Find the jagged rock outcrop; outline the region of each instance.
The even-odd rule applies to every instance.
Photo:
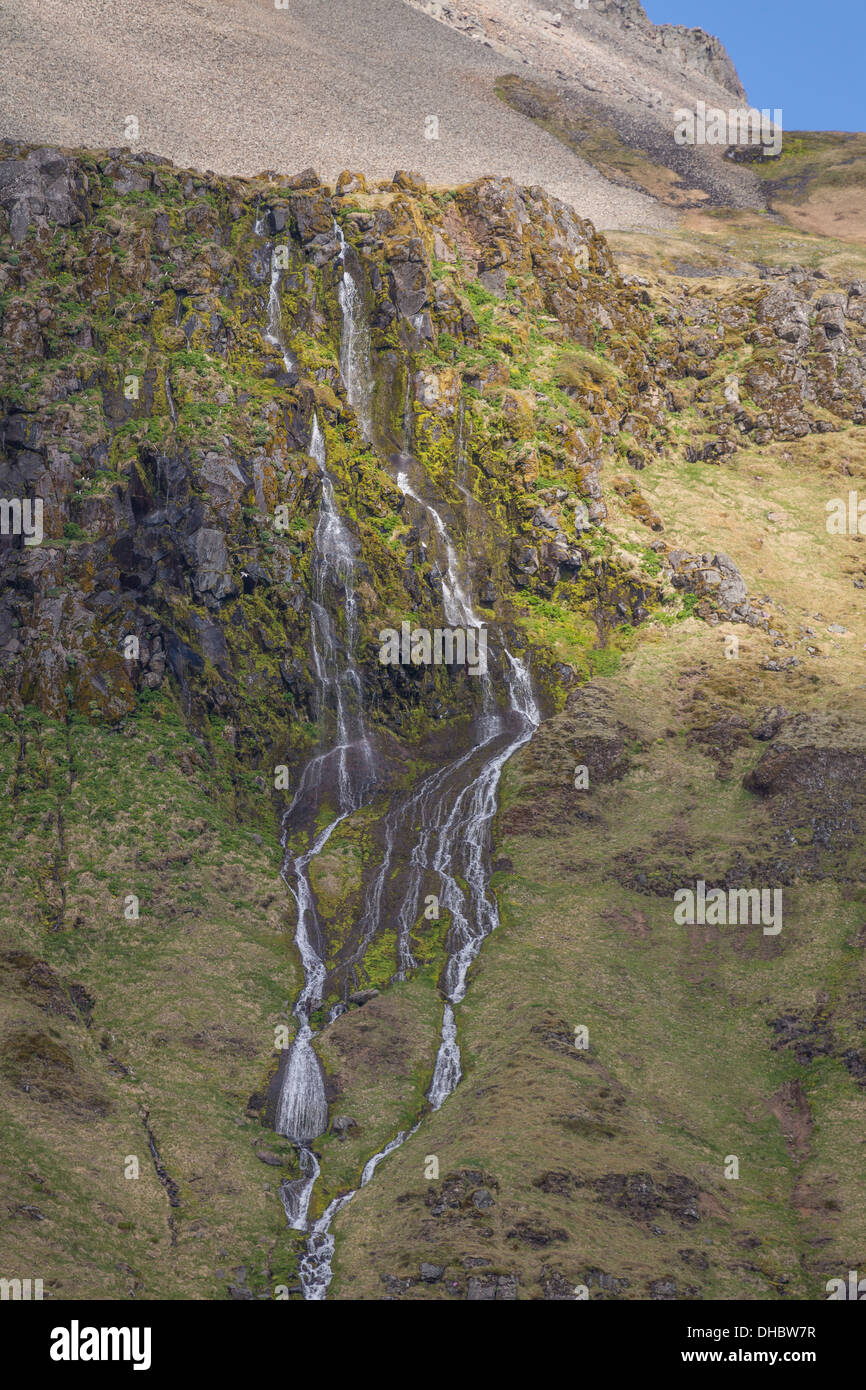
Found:
[[[635,58],[642,47],[644,58],[655,59],[678,75],[685,66],[743,101],[746,95],[733,63],[720,40],[702,29],[672,24],[652,24],[639,0],[593,0],[586,6],[539,5],[533,0],[521,4],[511,0],[465,0],[453,4],[435,0],[408,0],[434,18],[471,37],[537,61],[538,53],[524,52],[523,46],[532,35],[534,49],[540,36],[551,35],[573,40],[572,31],[588,30],[593,40],[615,47],[625,39],[636,43]],[[559,76],[575,75],[568,70],[569,52],[562,52]]]
[[[520,191],[506,181],[483,180],[440,211],[438,231],[421,208],[424,183],[400,173],[368,212],[346,207],[363,181],[344,178],[337,198],[310,171],[275,186],[184,173],[159,160],[117,151],[78,160],[56,151],[9,147],[0,175],[11,252],[4,268],[4,493],[42,501],[45,543],[28,547],[20,535],[3,538],[4,590],[0,613],[5,701],[35,701],[52,714],[71,708],[116,718],[170,673],[188,696],[233,721],[253,742],[264,736],[265,712],[289,690],[296,718],[309,698],[305,572],[320,480],[307,450],[314,410],[332,435],[334,467],[353,470],[352,511],[360,532],[367,583],[361,592],[371,640],[388,609],[440,605],[433,558],[383,546],[375,528],[388,513],[398,522],[403,503],[392,482],[360,448],[338,369],[340,245],[334,216],[342,217],[356,257],[362,259],[376,357],[383,370],[379,393],[383,428],[402,427],[403,385],[411,356],[434,336],[477,345],[480,325],[461,285],[432,275],[434,240],[444,256],[469,256],[478,276],[496,276],[501,289],[520,278],[529,310],[553,312],[576,328],[600,309],[614,268],[608,249],[587,224],[539,189]],[[509,447],[530,436],[532,417],[518,392],[503,397],[502,430],[478,432],[473,446],[503,510],[500,525],[520,525],[510,494]],[[460,375],[441,365],[422,396],[413,448],[443,448],[456,423]],[[286,369],[265,339],[272,238],[280,237],[294,259],[279,283],[288,334],[300,341],[299,368]],[[556,532],[545,560],[549,577],[579,572],[582,556]],[[267,215],[263,234],[253,227],[261,207]],[[416,701],[411,681],[396,698]],[[274,526],[279,507],[289,522]]]
[[[626,28],[635,27],[658,49],[671,56],[679,65],[689,67],[703,74],[740,99],[745,100],[746,94],[732,61],[721,41],[701,28],[669,23],[653,24],[648,18],[640,0],[592,0],[592,10],[606,17],[616,18]]]
[[[554,8],[510,0],[464,0],[458,5],[429,0],[409,0],[415,7],[500,54],[509,71],[497,80],[496,93],[513,109],[559,139],[564,146],[619,187],[648,195],[669,207],[766,207],[766,192],[750,164],[770,156],[756,146],[732,140],[730,150],[698,144],[683,145],[675,139],[675,111],[696,111],[698,101],[725,112],[749,109],[749,102],[733,63],[720,41],[700,28],[650,23],[640,3],[624,0]]]
[[[74,160],[57,150],[35,149],[26,153],[23,159],[6,159],[0,165],[0,204],[7,216],[10,234],[14,243],[21,242],[32,225],[46,227],[52,224],[65,227],[87,220],[91,210],[86,176]]]
[[[675,588],[684,590],[710,602],[726,618],[732,621],[754,621],[751,605],[748,600],[746,583],[734,562],[725,553],[705,554],[693,556],[680,551],[671,551],[666,557],[672,571],[672,582]]]

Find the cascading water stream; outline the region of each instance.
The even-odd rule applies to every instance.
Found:
[[[499,783],[505,763],[530,740],[541,718],[525,663],[501,647],[508,664],[504,671],[510,709],[502,719],[502,732],[507,741],[488,760],[478,777],[462,790],[440,830],[432,864],[444,886],[440,902],[451,912],[450,949],[442,980],[446,999],[443,1013],[442,1038],[427,1099],[437,1111],[459,1082],[462,1073],[454,1007],[465,995],[467,973],[485,938],[498,926],[498,907],[488,888],[487,856],[490,824],[495,813]]]
[[[271,263],[268,305],[268,316],[265,340],[273,346],[277,347],[281,353],[286,371],[293,371],[295,364],[285,345],[282,331],[281,316],[280,285],[282,273],[275,254],[277,247],[271,247],[270,255]],[[258,218],[254,225],[256,235],[265,236],[265,218]]]
[[[372,386],[370,359],[371,344],[369,326],[365,312],[362,290],[347,262],[348,247],[342,230],[335,220],[334,228],[340,244],[339,260],[343,271],[338,288],[338,298],[341,314],[340,373],[349,403],[354,408],[362,436],[368,440],[371,430],[371,408]]]
[[[385,847],[382,862],[367,891],[356,960],[381,926],[385,889],[393,868],[400,830],[418,828],[410,854],[408,883],[397,917],[397,979],[416,966],[409,942],[426,876],[434,873],[440,885],[440,905],[450,913],[449,950],[442,981],[445,998],[440,1044],[427,1100],[436,1111],[461,1080],[461,1061],[454,1008],[465,996],[467,973],[485,938],[498,924],[498,908],[489,891],[489,835],[502,769],[510,757],[531,738],[541,719],[525,663],[500,647],[507,708],[498,707],[489,674],[484,673],[476,744],[457,759],[427,776],[411,797],[394,804],[385,819]],[[356,623],[352,542],[336,508],[316,420],[309,450],[321,464],[322,499],[315,540],[311,633],[319,718],[333,711],[335,746],[310,761],[285,819],[284,844],[295,805],[317,794],[325,772],[336,758],[339,815],[302,854],[293,859],[287,852],[284,872],[299,909],[296,936],[306,981],[294,1009],[300,1025],[284,1075],[278,1127],[299,1145],[302,1178],[282,1186],[283,1203],[291,1226],[306,1230],[310,1198],[321,1167],[310,1144],[328,1125],[322,1072],[312,1044],[309,1014],[321,998],[326,971],[316,943],[321,937],[307,868],[340,822],[362,804],[372,779],[372,750],[363,724],[362,687],[353,656]],[[348,247],[337,224],[342,272],[338,295],[342,317],[340,355],[341,377],[364,439],[370,439],[372,390],[369,331],[361,288],[346,262]],[[334,1218],[373,1177],[380,1163],[413,1136],[423,1122],[420,1118],[412,1128],[400,1132],[364,1165],[358,1188],[333,1199],[309,1231],[299,1270],[304,1297],[312,1302],[324,1299],[331,1281],[334,1238],[331,1229]],[[445,558],[441,577],[443,609],[450,627],[482,628],[461,576],[456,549],[442,515],[415,490],[402,466],[395,477],[402,493],[428,514]],[[345,657],[339,661],[334,626],[323,596],[327,580],[342,580],[346,626]],[[412,412],[408,400],[403,409],[408,448]],[[458,470],[465,475],[461,413]],[[344,1010],[336,1005],[327,1022]]]
[[[296,1229],[305,1229],[309,1202],[320,1165],[309,1144],[327,1128],[328,1109],[321,1066],[312,1045],[314,1035],[308,1019],[322,998],[326,974],[320,930],[309,874],[309,863],[321,853],[337,826],[364,802],[374,782],[373,749],[364,719],[362,682],[353,655],[356,633],[353,540],[337,510],[318,418],[314,416],[309,449],[320,468],[321,486],[320,510],[313,541],[311,616],[311,646],[316,685],[316,713],[330,746],[307,763],[283,821],[284,877],[295,899],[297,914],[295,941],[302,961],[304,983],[293,1010],[299,1025],[285,1066],[277,1111],[276,1130],[297,1143],[303,1177],[282,1186],[281,1193],[289,1222]],[[316,807],[326,778],[337,806],[337,817],[313,837],[307,849],[293,857],[287,844],[296,811]],[[342,594],[346,626],[345,641],[341,646],[328,602],[328,590]]]
[[[432,868],[442,885],[441,903],[452,913],[451,948],[444,978],[446,993],[440,1044],[428,1097],[432,1109],[438,1109],[460,1080],[461,1070],[454,1005],[464,998],[466,975],[484,939],[498,924],[496,904],[488,895],[486,864],[487,839],[502,768],[510,756],[531,737],[540,719],[525,664],[502,648],[508,664],[505,675],[510,710],[481,718],[481,743],[425,780],[412,798],[386,816],[386,847],[383,861],[369,891],[362,926],[362,946],[381,922],[383,892],[392,866],[398,825],[420,823],[420,832],[410,856],[410,880],[398,917],[398,975],[404,975],[415,963],[408,945],[425,873]],[[336,1215],[352,1200],[358,1188],[333,1200],[312,1228],[299,1272],[306,1299],[324,1300],[330,1283],[334,1241],[331,1226]],[[456,552],[440,514],[416,494],[401,471],[397,485],[430,514],[445,549],[448,570],[443,578],[443,603],[448,621],[479,627],[480,622],[460,582]],[[359,1188],[369,1183],[379,1163],[406,1142],[420,1128],[420,1119],[412,1129],[400,1132],[364,1166]],[[453,783],[467,764],[490,749],[477,778],[452,796]],[[460,876],[467,885],[468,900],[458,880]]]
[[[451,947],[444,974],[445,1001],[440,1045],[427,1098],[432,1110],[438,1110],[460,1081],[462,1072],[454,1006],[465,996],[467,972],[485,937],[499,924],[496,903],[489,895],[486,858],[490,823],[495,812],[499,781],[504,764],[532,735],[541,720],[525,663],[504,649],[508,711],[484,714],[480,722],[481,742],[452,763],[428,776],[413,797],[386,817],[386,852],[368,895],[362,927],[362,945],[381,920],[383,892],[392,865],[397,825],[420,822],[420,832],[410,857],[410,882],[398,918],[398,957],[401,975],[415,964],[408,946],[409,931],[415,920],[425,871],[433,869],[442,885],[440,903],[451,912]],[[335,1239],[330,1228],[335,1217],[372,1178],[379,1163],[413,1136],[422,1123],[420,1118],[410,1130],[402,1131],[366,1163],[358,1188],[334,1199],[312,1228],[300,1269],[301,1284],[307,1300],[324,1300],[330,1283]],[[472,626],[480,623],[459,582],[455,551],[441,517],[398,478],[398,484],[434,517],[448,556],[448,575],[443,581],[443,595]],[[451,787],[458,774],[480,753],[486,757],[478,775],[451,798]]]
[[[498,925],[496,901],[488,895],[486,857],[489,824],[496,810],[496,798],[502,769],[510,757],[531,738],[541,719],[525,664],[502,647],[508,706],[507,715],[493,710],[493,693],[489,675],[483,677],[482,749],[505,738],[504,745],[491,754],[476,778],[458,793],[447,815],[443,816],[444,798],[428,796],[421,805],[421,833],[413,855],[436,871],[441,884],[440,907],[445,907],[451,915],[450,950],[443,978],[446,1001],[443,1014],[442,1039],[427,1099],[436,1110],[460,1081],[461,1071],[453,1006],[464,998],[466,976],[484,938]],[[396,478],[401,491],[427,510],[447,555],[447,571],[442,581],[444,610],[449,623],[480,627],[481,622],[459,580],[456,553],[440,513],[413,490],[404,470]],[[509,723],[515,726],[509,737]]]
[[[380,1163],[415,1134],[421,1123],[420,1119],[410,1130],[400,1132],[365,1164],[358,1188],[333,1199],[320,1218],[313,1224],[307,1244],[307,1252],[300,1262],[299,1272],[306,1301],[320,1301],[324,1299],[332,1277],[331,1266],[335,1244],[335,1238],[330,1229],[333,1220],[340,1210],[349,1204],[360,1189],[369,1183]]]
[[[461,393],[458,403],[458,417],[456,443],[456,482],[461,491],[465,493],[467,489],[467,476],[468,460],[466,442],[465,398]]]
[[[474,612],[468,596],[460,581],[456,552],[440,514],[431,504],[424,502],[412,488],[407,474],[400,469],[397,476],[397,484],[403,495],[411,498],[428,513],[442,542],[447,559],[447,568],[442,580],[444,611],[448,625],[480,628],[484,625]]]
[[[416,920],[421,887],[431,860],[430,806],[448,794],[448,785],[479,750],[475,747],[456,760],[426,777],[418,789],[408,800],[395,803],[384,818],[385,846],[381,864],[368,892],[360,925],[359,945],[347,964],[353,964],[362,958],[367,945],[379,928],[386,884],[393,867],[398,831],[420,823],[421,829],[410,855],[410,876],[397,916],[397,980],[404,979],[408,971],[417,966],[410,945],[410,931]],[[415,492],[404,469],[398,468],[396,481],[400,491],[428,513],[440,538],[446,559],[445,573],[441,576],[443,608],[450,627],[481,628],[482,624],[460,579],[457,554],[440,513]],[[485,716],[489,716],[494,701],[491,681],[485,671],[482,675],[482,703]],[[489,720],[482,730],[481,748],[495,735]]]
[[[165,393],[168,406],[173,427],[177,427],[178,420],[177,411],[172,391],[170,379],[166,372],[165,383]]]

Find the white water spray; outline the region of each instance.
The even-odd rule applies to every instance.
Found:
[[[499,782],[506,762],[532,738],[541,718],[525,663],[502,648],[507,664],[504,674],[510,708],[501,718],[501,740],[477,778],[460,792],[439,833],[432,864],[444,886],[440,901],[451,913],[450,950],[443,977],[446,1000],[443,1013],[442,1037],[428,1096],[432,1109],[438,1110],[462,1078],[461,1061],[453,1006],[465,997],[467,972],[477,956],[484,939],[498,926],[498,905],[489,890],[487,864],[490,824],[496,809]]]
[[[371,431],[372,374],[370,362],[371,348],[370,331],[365,312],[361,287],[347,264],[348,247],[342,230],[335,220],[334,227],[340,243],[339,261],[343,271],[338,290],[338,297],[341,313],[340,373],[349,402],[355,411],[362,437],[369,439]]]
[[[309,863],[321,853],[337,826],[364,802],[375,781],[373,751],[364,717],[362,681],[355,662],[356,608],[354,581],[354,543],[337,510],[318,418],[314,416],[309,451],[319,465],[321,480],[320,508],[313,546],[311,617],[311,649],[316,682],[316,712],[328,748],[308,761],[283,822],[284,876],[298,908],[295,941],[303,966],[304,984],[293,1009],[299,1025],[285,1066],[277,1110],[276,1130],[298,1144],[302,1178],[283,1185],[282,1196],[288,1219],[295,1229],[305,1229],[309,1203],[320,1165],[309,1145],[327,1128],[328,1112],[322,1069],[312,1044],[315,1035],[308,1020],[322,1000],[326,975],[321,936],[309,874]],[[338,814],[331,823],[314,835],[307,849],[295,856],[286,848],[295,811],[317,805],[325,779],[336,797]],[[333,593],[341,597],[346,626],[343,642],[339,638],[328,600]]]
[[[496,706],[491,680],[485,675],[477,743],[469,751],[425,778],[414,794],[391,809],[385,819],[385,853],[367,895],[356,960],[381,926],[386,886],[392,874],[400,830],[418,827],[410,857],[408,887],[397,915],[398,978],[415,967],[410,938],[426,876],[432,872],[440,882],[440,903],[450,914],[448,958],[443,975],[444,1008],[440,1043],[427,1099],[436,1111],[461,1080],[461,1060],[454,1007],[465,995],[467,974],[486,936],[498,925],[498,909],[488,887],[489,834],[502,770],[508,759],[531,738],[541,719],[526,665],[502,647],[506,709]],[[340,815],[291,866],[298,912],[296,939],[304,965],[305,984],[296,1006],[300,1026],[293,1048],[298,1050],[286,1069],[280,1112],[288,1125],[315,1132],[300,1140],[302,1178],[282,1186],[288,1222],[296,1229],[306,1229],[309,1203],[320,1165],[309,1144],[328,1123],[322,1073],[311,1044],[308,1014],[321,997],[325,968],[314,942],[319,936],[307,868],[341,820],[362,804],[372,751],[363,724],[360,678],[354,664],[355,606],[352,541],[336,509],[317,420],[309,448],[322,470],[322,501],[316,535],[311,630],[319,716],[333,711],[335,745],[309,763],[293,803],[317,790],[329,759],[337,758]],[[341,377],[364,438],[370,439],[372,388],[369,333],[360,288],[346,261],[347,244],[337,224],[343,274],[338,292],[342,316],[340,356]],[[401,1131],[364,1165],[358,1188],[334,1199],[310,1230],[299,1273],[305,1299],[324,1300],[331,1281],[334,1248],[333,1219],[373,1177],[379,1164],[416,1133],[421,1119],[409,1130]],[[442,580],[443,610],[450,626],[481,627],[460,572],[456,549],[440,512],[414,490],[404,469],[396,477],[401,491],[427,512],[446,558]],[[345,651],[340,654],[328,608],[321,599],[325,579],[343,583],[346,627]],[[411,400],[403,406],[407,432],[411,425]],[[457,454],[463,455],[463,417]],[[465,456],[458,458],[459,472],[465,476]],[[328,1022],[342,1011],[334,1007]]]
[[[276,245],[270,248],[270,261],[271,265],[269,291],[267,328],[265,334],[265,340],[273,346],[278,348],[281,353],[286,371],[294,370],[295,364],[284,342],[281,319],[280,285],[283,271],[277,264]],[[253,228],[257,235],[264,236],[266,230],[264,218],[258,218]]]

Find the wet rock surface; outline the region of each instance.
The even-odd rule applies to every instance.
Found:
[[[53,713],[100,706],[113,718],[130,708],[138,689],[159,689],[168,670],[193,699],[232,717],[242,739],[261,740],[255,712],[287,685],[297,711],[309,710],[312,682],[302,649],[307,620],[302,586],[320,484],[306,449],[314,410],[341,436],[347,429],[336,366],[282,374],[269,344],[251,345],[262,385],[237,384],[268,277],[260,265],[280,238],[291,252],[284,289],[294,317],[286,332],[336,333],[340,243],[333,230],[340,201],[312,170],[267,189],[264,237],[252,232],[263,185],[188,173],[145,155],[75,157],[8,144],[0,164],[7,227],[23,261],[6,267],[4,371],[11,382],[26,361],[43,364],[28,397],[8,395],[2,422],[4,489],[44,501],[45,544],[2,544],[7,583],[0,618],[6,699],[36,698]],[[564,390],[591,415],[582,429],[560,418],[551,436],[573,470],[562,487],[538,488],[532,397],[504,385],[501,369],[462,375],[499,413],[496,431],[469,446],[492,506],[506,522],[508,564],[495,558],[478,578],[485,601],[496,606],[518,591],[548,597],[564,584],[595,609],[600,633],[645,619],[654,590],[587,549],[587,529],[604,522],[605,453],[618,438],[632,467],[644,468],[659,448],[667,403],[659,386],[666,369],[687,376],[724,344],[701,328],[710,310],[700,297],[667,310],[670,343],[649,346],[650,314],[639,289],[619,282],[608,247],[587,222],[537,187],[522,189],[504,179],[480,179],[431,213],[421,183],[400,173],[369,210],[346,221],[363,273],[376,350],[400,371],[393,334],[410,332],[417,342],[477,342],[478,321],[463,284],[433,277],[434,246],[446,265],[458,252],[479,276],[501,272],[515,309],[555,320],[585,351],[562,362]],[[833,353],[797,345],[812,278],[805,272],[756,293],[753,397],[767,406],[753,421],[756,438],[794,438],[780,411],[788,399],[807,415],[814,404],[842,419],[856,419],[864,390],[856,350],[861,338],[859,281],[818,295],[815,332],[834,344]],[[699,614],[752,622],[756,616],[734,556],[673,550],[663,556],[675,587],[700,599]],[[446,357],[425,380],[413,423],[415,448],[423,457],[456,435],[461,379]],[[388,502],[392,487],[374,467],[359,473],[362,548]],[[414,673],[383,685],[381,667],[370,661],[367,672],[394,712],[417,699],[441,701],[440,691],[419,692]],[[416,553],[408,554],[400,576],[374,573],[371,594],[402,586],[406,605],[426,592]],[[145,193],[170,208],[178,201],[194,239],[179,239],[167,211],[144,217],[131,201]],[[75,313],[57,308],[50,278],[66,265],[73,266]],[[649,530],[663,523],[621,474],[613,483]],[[111,366],[101,348],[111,344],[128,357],[137,343],[140,371]],[[591,352],[601,322],[617,339],[607,358]],[[272,660],[275,628],[288,633],[292,656]],[[290,513],[294,530],[270,529],[279,506]],[[723,418],[713,448],[737,445]],[[726,302],[721,317],[736,326],[738,305]],[[138,656],[124,656],[127,638],[138,642]],[[48,249],[51,227],[64,244]],[[622,414],[623,389],[633,408]]]

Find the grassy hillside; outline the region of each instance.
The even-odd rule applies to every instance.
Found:
[[[773,596],[774,622],[791,637],[807,625],[818,635],[795,641],[801,664],[781,672],[766,669],[779,652],[771,635],[748,632],[734,661],[724,655],[733,624],[708,631],[697,621],[650,629],[615,674],[582,687],[507,769],[493,863],[505,920],[482,954],[459,1018],[467,1074],[454,1096],[338,1218],[336,1297],[572,1297],[580,1284],[595,1298],[822,1298],[826,1280],[863,1263],[866,1244],[862,1147],[866,1110],[866,885],[862,854],[866,619],[853,579],[863,568],[855,538],[834,545],[822,530],[831,451],[772,448],[723,470],[708,465],[662,466],[641,483],[672,529],[739,548],[751,588]],[[798,823],[742,784],[768,746],[753,733],[777,706],[816,720],[809,758],[818,800],[799,788]],[[784,926],[778,937],[764,936],[759,926],[685,927],[674,924],[672,892],[702,876],[708,884],[772,882],[783,881]],[[866,459],[862,429],[844,438],[852,485],[864,483]],[[854,787],[822,776],[822,756],[832,748],[849,760]],[[441,1281],[423,1282],[421,1260],[446,1267]],[[589,790],[574,788],[574,769],[589,767]],[[578,1025],[589,1029],[589,1050],[574,1047]],[[424,1176],[430,1154],[439,1159],[439,1181]],[[737,1180],[724,1176],[731,1154],[740,1160]],[[861,829],[845,829],[842,804]],[[785,522],[766,520],[784,505]]]
[[[322,918],[327,979],[312,1019],[331,1112],[311,1214],[358,1182],[364,1163],[408,1123],[424,1123],[337,1219],[332,1297],[605,1298],[821,1298],[825,1279],[866,1264],[861,1144],[866,1080],[863,832],[866,827],[864,535],[828,532],[827,502],[866,492],[866,253],[857,245],[722,208],[664,238],[622,233],[610,242],[545,192],[490,178],[443,191],[404,171],[377,185],[347,171],[333,189],[314,174],[227,181],[130,154],[33,151],[6,150],[15,177],[0,178],[2,491],[46,495],[45,544],[4,544],[0,620],[0,755],[6,804],[0,894],[3,1247],[9,1269],[41,1278],[56,1298],[296,1298],[300,1235],[287,1231],[278,1183],[298,1173],[295,1150],[274,1133],[274,1100],[301,980],[293,901],[281,877],[280,815],[319,734],[310,629],[315,525],[323,482],[309,448],[314,415],[321,427],[337,505],[356,541],[357,655],[380,783],[371,801],[341,823],[309,871]],[[434,525],[402,496],[394,474],[404,465],[446,519],[485,622],[529,660],[545,722],[505,772],[492,861],[503,923],[481,952],[457,1015],[465,1078],[435,1115],[424,1104],[439,1040],[448,916],[411,925],[416,969],[395,981],[400,873],[389,878],[375,932],[365,932],[362,906],[383,852],[385,811],[467,747],[480,693],[463,671],[384,667],[377,657],[381,627],[442,619],[442,551]],[[696,882],[782,889],[784,930],[676,925],[673,894]],[[342,379],[340,283],[351,263],[368,324],[371,440],[364,440]],[[339,592],[330,595],[339,645],[350,639]],[[320,829],[333,813],[326,795],[305,810]],[[277,244],[288,254],[273,295],[270,257]],[[139,661],[120,655],[127,635],[139,638]],[[292,361],[264,334],[276,322]]]
[[[263,1131],[246,1106],[265,1086],[275,1057],[274,1026],[287,1021],[286,999],[295,995],[300,974],[291,947],[292,925],[271,801],[253,782],[233,786],[219,751],[191,737],[172,702],[158,695],[118,732],[76,719],[65,725],[34,715],[17,724],[4,717],[0,747],[4,796],[2,911],[2,1154],[5,1264],[43,1276],[47,1296],[86,1298],[220,1298],[233,1283],[261,1292],[286,1279],[293,1258],[277,1190],[278,1170],[257,1160]],[[265,1150],[293,1160],[289,1147],[271,1135]],[[125,918],[130,893],[139,899],[138,920]]]

